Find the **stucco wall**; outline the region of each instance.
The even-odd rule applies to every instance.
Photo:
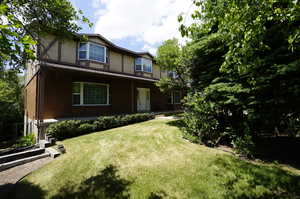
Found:
[[[129,57],[131,56],[124,55],[124,72],[127,73],[134,74],[134,62],[135,58],[133,57]]]
[[[159,66],[153,63],[153,78],[155,78],[159,79],[160,77],[160,70]]]
[[[61,57],[61,61],[75,64],[76,62],[76,48],[77,42],[70,40],[65,40],[62,42]]]
[[[89,41],[90,41],[106,46],[107,44],[102,40],[101,40],[97,37],[89,37]]]
[[[109,55],[110,57],[110,70],[113,71],[118,72],[122,72],[122,54],[112,51],[111,50]]]

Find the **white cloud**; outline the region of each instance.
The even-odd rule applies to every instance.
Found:
[[[157,48],[151,46],[147,44],[145,44],[142,49],[142,50],[150,52],[151,54],[155,56],[157,51]]]
[[[165,40],[175,37],[183,41],[178,30],[179,24],[177,21],[177,16],[181,13],[186,13],[191,14],[193,8],[191,0],[118,0],[92,0],[97,3],[95,5],[101,2],[101,8],[99,7],[99,12],[95,13],[98,19],[95,24],[95,33],[99,33],[110,39],[122,39],[128,37],[133,37],[148,44],[143,48],[156,52],[153,48]]]

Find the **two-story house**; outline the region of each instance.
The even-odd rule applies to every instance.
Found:
[[[151,54],[147,52],[135,52],[118,46],[109,41],[99,34],[85,34],[89,40],[82,41],[80,34],[71,39],[65,39],[52,35],[40,37],[36,49],[38,60],[27,64],[26,81],[24,92],[25,100],[25,114],[24,118],[25,122],[24,128],[25,134],[32,132],[40,132],[43,127],[50,123],[62,120],[71,119],[86,119],[93,118],[104,115],[156,111],[161,111],[178,109],[180,106],[181,93],[177,91],[169,95],[165,95],[159,91],[155,84],[160,78],[168,76],[168,72],[161,70],[159,66],[155,63]],[[41,132],[38,137],[43,136]]]

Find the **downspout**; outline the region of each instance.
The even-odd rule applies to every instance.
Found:
[[[39,141],[44,138],[42,137],[44,129],[43,128],[43,103],[44,97],[43,99],[44,91],[44,85],[43,87],[44,79],[44,73],[42,65],[40,65],[37,82],[38,82],[37,86],[38,90],[37,105],[37,121],[38,137],[38,141]]]
[[[36,126],[38,130],[37,133],[36,141],[38,144],[39,140],[39,125],[38,118],[39,118],[38,114],[39,104],[38,106],[39,102],[39,79],[40,69],[38,69],[38,71],[36,75],[36,90],[35,105],[35,114]]]

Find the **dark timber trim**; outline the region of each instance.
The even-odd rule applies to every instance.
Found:
[[[52,46],[58,41],[58,38],[57,37],[50,42],[50,43],[44,50],[41,54],[41,57],[44,57]]]
[[[122,72],[124,72],[124,54],[122,54],[122,63],[121,61],[122,67]]]
[[[58,45],[58,61],[61,61],[62,53],[61,55],[62,49],[62,42],[63,41],[59,40]]]

